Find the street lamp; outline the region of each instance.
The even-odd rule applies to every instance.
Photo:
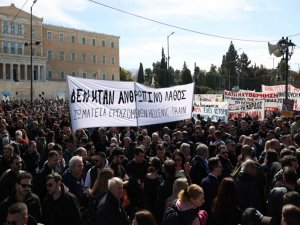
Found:
[[[286,38],[282,37],[282,39],[278,41],[278,43],[274,45],[268,43],[269,53],[275,55],[276,57],[280,57],[285,55],[284,60],[285,58],[285,98],[287,101],[288,97],[288,60],[290,59],[294,52],[295,44],[290,40],[289,40],[287,36]]]
[[[31,11],[30,24],[30,75],[31,73],[30,82],[31,82],[30,85],[30,96],[31,108],[33,108],[33,61],[32,63],[33,59],[33,51],[32,34],[32,9],[34,5],[37,1],[38,0],[33,0],[33,3],[31,7]]]
[[[176,32],[172,32],[171,34],[167,36],[167,49],[168,53],[167,64],[167,70],[169,70],[169,59],[170,61],[169,52],[169,37],[175,33]]]

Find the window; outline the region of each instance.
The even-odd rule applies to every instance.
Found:
[[[23,25],[22,24],[18,24],[17,27],[18,31],[17,29],[17,34],[21,36],[22,34],[23,36]]]
[[[72,61],[76,61],[76,54],[75,53],[71,53],[71,59]]]
[[[102,40],[102,47],[105,47],[106,45],[106,44],[105,40]]]
[[[65,75],[64,71],[61,71],[60,73],[60,77],[61,79],[65,79]]]
[[[8,41],[2,41],[4,42],[3,45],[3,51],[4,53],[8,53],[9,51],[8,45]]]
[[[64,40],[64,34],[62,32],[60,35],[60,41],[63,42]]]
[[[96,41],[95,37],[92,41],[92,45],[95,46],[96,46]]]
[[[53,75],[52,76],[52,71],[49,70],[48,73],[48,79],[52,79]]]
[[[82,77],[85,78],[87,78],[87,73],[84,72]]]
[[[115,48],[115,43],[113,42],[111,42],[111,48]]]
[[[15,42],[11,42],[11,52],[9,53],[13,54],[17,53],[15,51]]]
[[[93,79],[97,79],[97,73],[95,73],[97,72],[93,73]]]
[[[18,43],[18,54],[22,55],[23,53],[23,43]]]
[[[102,75],[102,79],[105,80],[106,78],[106,74],[104,72]]]
[[[115,57],[112,57],[111,59],[111,63],[114,64],[115,64]]]
[[[84,37],[82,37],[82,44],[86,44],[86,38]]]
[[[47,38],[48,40],[52,40],[52,32],[49,32],[48,30],[47,34]]]
[[[10,23],[11,29],[11,34],[14,35],[15,33],[15,23],[11,22],[13,23]]]
[[[95,55],[93,55],[93,63],[97,63],[97,56]]]
[[[106,56],[102,56],[102,63],[105,64],[106,62]]]
[[[48,60],[52,60],[53,56],[52,55],[52,51],[50,50],[48,50]]]
[[[32,50],[32,56],[36,56],[36,49],[34,47]]]
[[[32,32],[32,36],[34,37],[36,33],[36,31],[33,27]]]
[[[71,36],[71,43],[75,43],[76,41],[76,37],[75,36]]]
[[[70,74],[74,77],[77,75],[75,74],[77,73],[73,72]]]
[[[87,60],[86,54],[83,54],[82,56],[82,60],[85,64]]]
[[[9,33],[8,32],[8,25],[7,21],[3,21],[3,28],[2,32],[5,34]]]
[[[112,80],[115,80],[115,76],[116,75],[112,74]]]
[[[60,60],[64,60],[65,56],[64,52],[60,52]]]

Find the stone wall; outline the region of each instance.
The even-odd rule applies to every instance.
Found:
[[[67,83],[65,80],[64,82],[60,81],[47,81],[43,82],[39,81],[33,81],[33,99],[42,97],[47,98],[55,98],[62,94],[63,92],[66,97],[67,93]],[[10,97],[13,99],[30,99],[30,95],[31,85],[30,81],[23,81],[19,82],[9,81],[5,81],[1,80],[0,83],[0,98],[5,99],[5,94],[10,93]]]

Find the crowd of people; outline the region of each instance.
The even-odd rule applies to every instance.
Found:
[[[27,101],[1,101],[0,109],[0,224],[13,224],[78,225],[162,225],[172,224],[191,225],[248,225],[252,224],[287,225],[300,225],[300,169],[297,164],[300,159],[300,116],[285,118],[274,112],[266,115],[264,121],[260,121],[255,117],[247,117],[230,118],[228,122],[218,121],[204,121],[200,114],[191,119],[167,124],[159,124],[143,127],[102,127],[81,129],[73,131],[71,127],[70,115],[67,101],[52,99],[35,100],[33,106]]]

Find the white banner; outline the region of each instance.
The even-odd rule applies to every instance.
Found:
[[[273,111],[277,112],[279,107],[281,108],[281,105],[279,105],[278,100],[278,94],[274,92],[257,92],[249,91],[235,92],[224,90],[224,101],[225,101],[229,102],[229,109],[230,111],[232,107],[236,107],[236,105],[240,105],[249,104],[256,101],[260,100],[264,100],[265,102],[265,111],[269,112],[267,111],[273,112]]]
[[[168,88],[155,89],[133,82],[124,82],[97,80],[86,79],[67,76],[67,81],[69,94],[68,98],[70,103],[70,109],[73,131],[81,128],[98,127],[107,127],[116,126],[121,127],[138,126],[163,123],[186,119],[190,119],[192,114],[192,104],[194,88],[194,83]]]
[[[222,102],[223,100],[223,94],[194,94],[194,101],[198,102],[201,101],[217,102]]]
[[[194,107],[193,115],[201,114],[199,115],[204,118],[205,121],[207,121],[209,117],[212,121],[216,122],[220,120],[226,122],[228,121],[228,109],[229,103],[227,102],[200,102],[200,107]]]
[[[262,92],[268,91],[269,92],[277,93],[278,95],[278,103],[280,110],[282,107],[283,99],[285,99],[285,85],[280,85],[270,86],[262,85]],[[300,88],[295,88],[294,86],[290,85],[288,85],[288,99],[294,100],[294,110],[299,111],[300,111]]]
[[[264,120],[265,108],[265,104],[264,100],[257,100],[248,104],[238,105],[237,105],[234,107],[230,108],[229,113],[229,118],[244,117],[248,114],[250,117],[254,117],[257,116],[259,120]]]

